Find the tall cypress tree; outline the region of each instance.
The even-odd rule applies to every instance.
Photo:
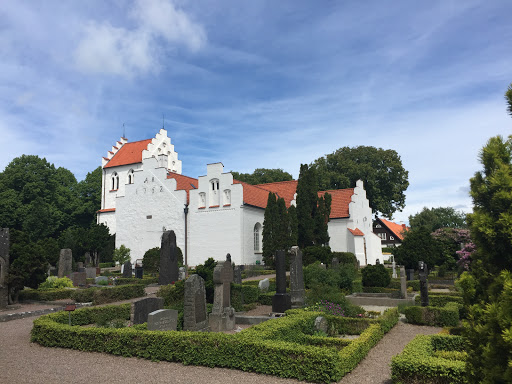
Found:
[[[332,199],[331,195],[326,192],[323,196],[318,197],[318,206],[315,212],[314,221],[314,241],[315,245],[324,245],[328,243],[330,238],[328,234],[328,224],[331,208],[331,203]]]
[[[284,199],[280,197],[277,201],[277,220],[275,230],[276,230],[275,237],[275,250],[287,250],[291,246],[290,242],[289,223],[289,218]]]
[[[317,198],[318,184],[314,168],[310,168],[307,164],[301,164],[299,178],[297,188],[297,195],[296,199],[297,205],[298,235],[298,245],[302,248],[313,245],[314,243],[314,218],[317,207]]]
[[[277,205],[275,193],[269,192],[266,209],[265,208],[264,217],[263,230],[262,234],[263,250],[262,258],[266,266],[272,267],[274,264],[274,252],[276,248],[276,240],[275,236],[276,232],[277,212]]]

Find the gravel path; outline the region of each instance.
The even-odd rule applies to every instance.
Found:
[[[240,384],[300,383],[296,380],[220,368],[212,368],[193,366],[185,366],[179,363],[157,362],[134,358],[127,358],[105,354],[78,351],[59,348],[46,348],[30,342],[30,332],[34,317],[27,318],[0,323],[0,383],[56,383],[61,382],[90,384],[94,382],[109,383],[185,383]],[[440,332],[440,328],[409,325],[399,322],[370,352],[354,371],[342,379],[339,383],[346,384],[355,383],[359,384],[370,383],[391,383],[390,361],[392,356],[400,353],[408,342],[418,334],[432,334]],[[253,315],[268,314],[271,307],[261,306],[252,311]],[[147,291],[148,295],[153,295],[156,287],[148,287]],[[35,309],[36,304],[30,309]]]

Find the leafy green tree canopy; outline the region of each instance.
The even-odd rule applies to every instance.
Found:
[[[507,109],[510,115],[512,116],[512,83],[508,88],[506,92],[505,97],[508,106]]]
[[[422,211],[414,215],[409,215],[409,221],[411,229],[423,228],[431,232],[433,232],[441,228],[457,228],[462,229],[467,228],[466,215],[463,211],[457,211],[451,207],[438,207],[429,209],[425,206]]]
[[[119,246],[121,247],[115,249],[112,257],[113,261],[120,263],[118,264],[123,264],[128,261],[130,260],[130,249],[123,245]]]
[[[246,173],[240,173],[232,171],[234,179],[245,182],[249,184],[255,185],[260,184],[277,182],[284,181],[289,181],[293,180],[292,175],[282,169],[275,169],[257,168],[252,174]]]
[[[356,147],[343,147],[330,154],[315,160],[312,166],[316,168],[320,190],[340,189],[353,187],[358,179],[363,180],[370,205],[374,213],[380,212],[383,217],[391,218],[394,212],[403,210],[405,203],[405,192],[409,184],[408,179],[408,172],[404,169],[399,155],[393,150],[386,150],[369,146],[360,146]]]

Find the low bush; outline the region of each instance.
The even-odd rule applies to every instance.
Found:
[[[23,289],[19,294],[19,301],[52,301],[64,299],[71,299],[72,295],[77,290],[73,289],[51,289],[47,290],[31,289]]]
[[[333,268],[327,269],[321,266],[319,262],[314,263],[303,268],[304,278],[304,282],[306,289],[312,288],[314,285],[323,284],[343,290],[348,293],[352,291],[352,287],[353,281],[356,275],[356,269],[351,265],[347,265],[343,268],[331,269]]]
[[[315,246],[308,246],[303,249],[303,266],[307,266],[316,262],[326,264],[330,264],[333,256],[330,247],[317,245]]]
[[[260,292],[259,288],[254,286],[247,285],[243,285],[231,284],[231,306],[237,311],[244,311],[244,304],[257,303],[259,298]],[[243,305],[242,302],[242,294],[243,296]]]
[[[39,285],[38,289],[42,290],[47,289],[54,289],[71,288],[73,287],[73,283],[69,278],[65,277],[59,278],[56,276],[49,276],[44,282]]]
[[[110,268],[115,267],[115,262],[103,262],[105,263],[100,263],[98,264],[99,268]]]
[[[403,310],[408,322],[413,324],[437,326],[445,327],[443,326],[453,327],[457,326],[459,322],[459,304],[450,302],[443,307],[439,307],[429,306],[425,307],[417,306],[413,306],[405,307]]]
[[[164,298],[164,306],[171,306],[179,303],[183,304],[184,299],[185,285],[185,280],[181,280],[173,284],[165,285],[160,287],[156,294],[159,298],[160,297]]]
[[[143,277],[142,279],[134,278],[124,278],[120,277],[116,279],[115,283],[118,287],[120,285],[137,284],[142,284],[146,286],[150,284],[154,284],[159,282],[157,277],[146,276],[148,277]]]
[[[362,277],[362,281],[363,287],[387,287],[391,281],[391,277],[387,268],[382,264],[378,264],[376,265],[368,265],[361,269]]]
[[[430,306],[441,307],[445,306],[447,303],[452,302],[457,303],[462,305],[463,303],[463,299],[461,296],[451,295],[445,295],[436,293],[434,294],[429,294],[429,304]],[[415,299],[415,302],[419,304],[421,302],[421,298],[419,294]]]
[[[358,263],[357,258],[352,252],[332,252],[332,258],[337,258],[339,262],[339,264],[344,266],[346,265],[350,265],[356,268],[358,267]]]
[[[406,346],[402,353],[392,358],[392,379],[394,383],[423,383],[442,384],[454,383],[463,384],[467,383],[465,376],[464,350],[465,346],[464,339],[459,336],[446,336],[436,335],[430,336],[418,335]]]

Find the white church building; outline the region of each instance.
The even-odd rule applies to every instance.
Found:
[[[206,175],[195,178],[182,175],[182,165],[166,131],[162,128],[154,138],[130,143],[122,137],[111,149],[102,162],[103,171],[101,208],[98,212],[97,223],[105,224],[116,237],[116,247],[123,245],[130,248],[132,262],[143,257],[147,250],[160,246],[163,231],[172,230],[176,233],[177,244],[187,258],[189,267],[201,264],[210,257],[223,261],[227,253],[231,253],[232,261],[238,265],[254,264],[258,261],[262,262],[262,233],[264,214],[269,192],[273,192],[285,200],[287,207],[295,203],[297,180],[255,185],[234,180],[231,172],[225,172],[222,163],[207,164]],[[353,252],[362,266],[375,263],[378,258],[382,261],[381,239],[372,232],[372,213],[362,181],[358,181],[354,188],[328,191],[332,196],[332,205],[328,228],[331,251]]]

